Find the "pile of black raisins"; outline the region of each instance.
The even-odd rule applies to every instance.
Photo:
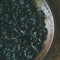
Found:
[[[42,10],[38,11],[33,4],[31,0],[0,0],[0,60],[33,60],[33,59],[36,55],[41,50],[42,46],[43,43],[46,38],[47,33],[47,29],[45,27],[45,15],[43,11]]]

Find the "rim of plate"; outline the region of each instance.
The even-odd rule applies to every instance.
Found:
[[[44,14],[45,12],[46,17],[45,21],[47,30],[48,30],[47,38],[44,42],[42,48],[43,49],[39,52],[34,60],[41,60],[45,57],[49,50],[52,44],[54,36],[54,20],[52,12],[49,6],[45,0],[34,0],[32,1],[36,3],[35,4],[38,9],[39,10],[43,10]]]

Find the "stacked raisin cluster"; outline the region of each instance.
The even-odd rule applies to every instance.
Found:
[[[38,11],[33,4],[31,0],[1,0],[0,3],[0,60],[32,60],[36,55],[41,50],[42,46],[43,43],[46,38],[47,34],[47,29],[45,27],[45,15],[43,11],[42,10]]]

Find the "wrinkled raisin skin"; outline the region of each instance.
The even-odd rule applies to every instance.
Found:
[[[38,11],[33,4],[31,0],[5,0],[7,1],[2,0],[0,3],[0,60],[33,60],[33,59],[36,55],[42,48],[42,43],[43,45],[44,40],[46,40],[47,32],[48,34],[47,28],[45,28],[45,14],[42,10]]]

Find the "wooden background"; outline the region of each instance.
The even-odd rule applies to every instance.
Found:
[[[51,47],[49,51],[44,59],[45,60],[60,60],[60,0],[47,0],[48,4],[49,4],[54,15],[55,27],[55,33],[54,40]]]

